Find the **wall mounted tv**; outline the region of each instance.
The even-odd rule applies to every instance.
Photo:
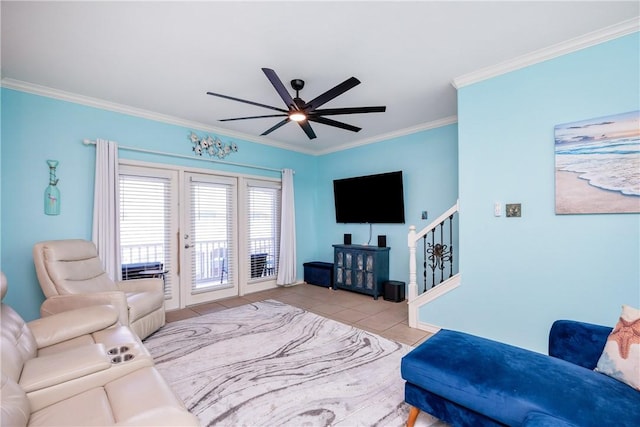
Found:
[[[405,223],[402,170],[388,173],[333,180],[334,198],[337,223]]]

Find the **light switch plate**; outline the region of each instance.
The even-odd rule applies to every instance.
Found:
[[[512,204],[506,204],[506,217],[521,217],[521,204],[519,203],[516,203]]]

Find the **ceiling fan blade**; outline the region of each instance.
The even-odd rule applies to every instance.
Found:
[[[289,109],[298,109],[293,99],[288,91],[282,82],[277,75],[274,70],[267,68],[262,68],[262,70],[276,90]]]
[[[386,112],[386,106],[372,106],[370,107],[353,107],[345,108],[323,109],[317,109],[309,114],[313,115],[323,116],[328,115],[357,114],[364,113],[371,113]]]
[[[207,92],[208,95],[216,96],[219,97],[232,100],[266,108],[287,113],[288,113],[288,110],[286,110],[279,108],[259,103],[242,99],[212,92]]]
[[[303,130],[305,132],[309,139],[315,139],[316,135],[307,120],[299,122],[298,123]]]
[[[327,91],[305,104],[304,109],[308,112],[312,111],[329,101],[333,99],[350,89],[361,83],[356,77],[351,77],[338,85]]]
[[[279,122],[275,125],[261,134],[263,136],[267,135],[275,130],[279,128],[285,124],[290,121],[288,117],[287,118]]]
[[[319,116],[309,116],[307,120],[327,125],[355,132],[361,131],[361,128],[341,122]]]
[[[218,121],[224,122],[229,121],[233,121],[251,119],[265,118],[280,117],[284,117],[289,116],[286,114],[275,114],[271,115],[252,116],[248,117],[241,117],[235,118],[221,119]]]

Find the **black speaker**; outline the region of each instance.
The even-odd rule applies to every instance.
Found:
[[[378,235],[378,247],[386,247],[386,235]]]
[[[384,300],[395,302],[401,302],[405,300],[405,283],[400,281],[395,281],[392,280],[384,282],[383,287],[384,292],[383,296]]]
[[[352,241],[352,235],[350,234],[344,234],[344,244],[347,245],[351,245]]]

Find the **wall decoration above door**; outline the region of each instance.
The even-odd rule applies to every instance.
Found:
[[[559,125],[555,125],[555,180],[556,214],[631,213],[640,213],[640,110]]]
[[[224,158],[233,152],[237,152],[238,148],[235,142],[228,143],[224,143],[217,137],[205,136],[201,137],[191,131],[188,137],[193,145],[192,149],[196,155],[200,156],[204,153],[209,155],[211,157],[222,159]]]

